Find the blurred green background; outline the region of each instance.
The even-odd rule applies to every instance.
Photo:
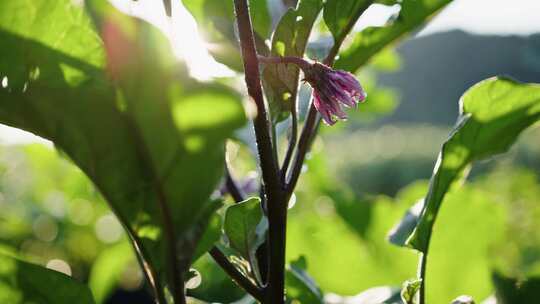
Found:
[[[458,30],[408,40],[378,56],[359,76],[369,95],[366,104],[351,112],[349,121],[332,128],[321,126],[322,137],[315,142],[295,197],[297,203],[290,209],[287,255],[290,261],[304,255],[308,263],[308,271],[327,294],[354,295],[373,286],[399,287],[406,280],[415,276],[417,255],[414,251],[396,247],[386,240],[388,233],[414,203],[423,197],[439,150],[457,116],[459,96],[471,85],[492,75],[505,74],[522,81],[540,82],[540,34],[523,37],[472,35]],[[17,252],[31,261],[67,273],[80,280],[89,283],[98,303],[151,303],[144,287],[143,278],[119,224],[88,179],[59,152],[49,145],[35,144],[2,145],[0,152],[0,250]],[[504,278],[521,281],[540,277],[540,127],[527,131],[509,153],[476,166],[466,184],[448,195],[435,229],[428,270],[427,294],[429,303],[448,303],[458,295],[467,294],[480,301],[495,293],[495,283],[503,290]],[[236,302],[244,296],[211,261],[207,255],[193,266],[201,273],[202,284],[189,292],[201,300],[226,303]],[[229,152],[236,176],[249,174],[254,168],[247,146],[231,142]],[[0,303],[9,298],[0,282]],[[476,48],[483,48],[483,52],[471,52]]]

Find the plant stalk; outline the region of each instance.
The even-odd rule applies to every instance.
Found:
[[[421,280],[420,285],[420,287],[418,291],[419,295],[419,304],[425,304],[425,282],[426,276],[427,256],[427,252],[425,253],[421,253],[421,257],[420,258],[418,276]]]
[[[234,5],[240,39],[240,43],[244,65],[245,79],[249,95],[255,103],[257,108],[257,114],[254,120],[254,125],[259,159],[261,168],[266,200],[269,228],[268,234],[269,262],[268,282],[265,288],[265,304],[284,304],[285,237],[286,207],[284,209],[284,192],[279,176],[279,168],[272,141],[270,125],[263,97],[260,77],[259,62],[254,41],[254,37],[247,0],[234,0]]]

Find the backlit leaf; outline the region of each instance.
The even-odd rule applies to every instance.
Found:
[[[463,179],[470,165],[474,162],[505,152],[516,140],[521,132],[540,119],[540,85],[519,83],[506,78],[491,78],[477,84],[464,93],[460,101],[460,117],[450,137],[444,144],[441,151],[432,176],[428,193],[425,199],[425,204],[416,227],[407,240],[408,245],[422,252],[427,250],[434,223],[444,198],[451,185]]]
[[[369,27],[356,34],[351,44],[339,54],[339,58],[336,60],[335,67],[353,72],[365,64],[368,60],[382,49],[406,33],[410,32],[418,26],[422,24],[430,17],[453,0],[426,0],[410,1],[406,0],[401,2],[401,10],[398,17],[387,26],[379,27]]]

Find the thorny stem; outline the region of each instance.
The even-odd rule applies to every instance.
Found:
[[[262,93],[258,58],[254,42],[253,32],[247,0],[234,0],[234,4],[244,65],[245,77],[248,93],[255,103],[257,108],[257,114],[254,120],[254,125],[258,152],[265,191],[268,220],[269,221],[268,238],[269,252],[268,283],[265,289],[265,304],[284,304],[285,254],[285,227],[287,206],[284,199],[284,190],[280,182],[277,158],[273,151],[273,147],[268,118]]]

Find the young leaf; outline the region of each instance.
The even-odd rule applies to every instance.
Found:
[[[349,31],[359,17],[374,1],[372,0],[327,0],[324,9],[324,20],[326,24],[333,36],[335,41],[342,41],[344,37]]]
[[[323,0],[300,0],[296,9],[289,9],[281,19],[273,35],[272,40],[271,54],[274,56],[288,56],[303,57],[310,34],[314,23],[322,8]],[[274,122],[278,122],[284,120],[294,105],[298,91],[299,68],[292,64],[286,65],[280,64],[278,65],[271,65],[264,68],[263,74],[267,97],[269,100],[271,117]]]
[[[238,251],[242,256],[251,261],[254,256],[254,253],[261,241],[260,237],[257,233],[257,227],[263,218],[260,199],[252,197],[240,203],[229,206],[226,210],[224,224],[224,231],[229,241],[230,247]]]
[[[431,16],[453,0],[419,0],[417,1],[402,1],[400,14],[392,23],[387,26],[381,27],[369,27],[355,35],[354,39],[349,47],[339,54],[339,58],[336,61],[335,66],[336,68],[354,72],[363,65],[374,55],[386,46],[404,34],[411,31],[418,26],[422,24]]]
[[[457,124],[450,136],[443,146],[436,164],[424,206],[419,221],[414,230],[407,240],[407,245],[422,252],[427,250],[434,223],[442,202],[451,185],[459,181],[466,175],[467,169],[472,163],[507,151],[522,131],[540,119],[540,85],[519,83],[509,79],[499,77],[483,81],[470,88],[462,97],[460,101],[460,116]]]
[[[323,293],[319,287],[311,277],[306,273],[307,265],[306,258],[302,256],[290,263],[287,268],[286,277],[286,283],[287,299],[299,301],[299,303],[312,304],[324,304]]]
[[[89,288],[66,275],[62,273],[29,263],[20,260],[0,253],[0,285],[2,288],[2,293],[0,293],[0,301],[3,303],[29,303],[52,304],[69,304],[73,303],[88,304],[93,304],[95,303]]]
[[[421,286],[421,279],[411,279],[413,280],[408,280],[404,282],[400,295],[402,300],[405,304],[416,304],[415,297]]]

